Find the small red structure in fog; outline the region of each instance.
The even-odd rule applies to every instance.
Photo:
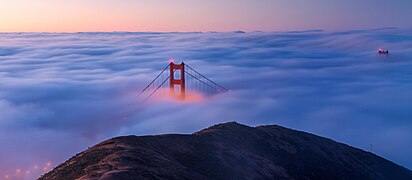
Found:
[[[232,91],[218,84],[202,74],[183,62],[179,64],[175,64],[174,59],[169,59],[169,64],[157,75],[155,79],[140,92],[138,96],[145,96],[144,102],[151,97],[157,92],[161,94],[164,93],[173,97],[184,100],[192,100],[204,96],[210,96],[215,94],[227,92],[231,92]],[[188,99],[187,96],[191,96]]]
[[[389,50],[384,50],[380,48],[378,50],[378,54],[381,55],[389,55]]]
[[[185,97],[185,65],[183,62],[180,64],[174,64],[174,61],[171,61],[169,67],[170,65],[170,90],[173,96],[175,96],[175,85],[181,86],[180,87],[180,98],[184,99]],[[173,73],[177,70],[180,70],[180,79],[176,79],[175,77],[175,73]]]

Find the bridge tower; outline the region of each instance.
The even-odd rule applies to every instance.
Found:
[[[173,60],[171,63],[170,61],[170,92],[172,96],[177,97],[183,99],[185,98],[185,87],[186,89],[185,82],[185,65],[183,61],[181,64],[174,64]],[[175,78],[175,72],[178,70],[180,70],[180,78],[178,79]],[[176,95],[175,92],[175,85],[179,87],[180,89],[180,94]]]

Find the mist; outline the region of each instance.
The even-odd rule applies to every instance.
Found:
[[[0,58],[0,177],[6,176],[24,179],[33,179],[76,154],[101,141],[117,136],[174,133],[192,133],[217,123],[236,121],[251,126],[275,124],[324,136],[377,154],[408,168],[412,168],[412,70],[412,31],[407,29],[385,28],[383,29],[340,31],[325,31],[319,30],[280,32],[174,33],[134,33],[124,32],[102,33],[0,33]],[[137,95],[169,62],[170,57],[177,62],[183,61],[210,78],[233,91],[189,102],[183,102],[159,98],[142,103]],[[378,48],[389,49],[390,56],[379,56],[376,52]]]

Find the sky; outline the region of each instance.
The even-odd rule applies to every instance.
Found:
[[[412,105],[412,31],[398,28],[331,31],[312,30],[308,31],[272,32],[180,33],[1,33],[0,49],[0,179],[6,176],[32,179],[58,165],[74,155],[104,140],[121,135],[146,135],[170,133],[192,133],[218,123],[235,121],[251,126],[275,124],[320,135],[368,151],[372,152],[406,167],[412,169],[412,124],[410,120]],[[143,104],[137,95],[169,62],[172,57],[177,63],[183,61],[203,74],[222,85],[231,89],[232,93],[225,93],[185,103],[160,98],[151,100]],[[380,56],[376,53],[378,48],[390,49],[390,56]]]
[[[316,29],[325,29],[334,30],[391,27],[412,28],[412,20],[410,22],[412,1],[408,0],[394,0],[390,1],[382,0],[281,0],[210,0],[206,1],[198,0],[57,0],[2,0],[0,8],[0,32],[63,32],[128,31],[159,31],[163,32],[178,31],[232,31],[236,30],[251,31],[270,31]]]

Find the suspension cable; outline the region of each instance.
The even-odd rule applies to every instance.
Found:
[[[230,90],[220,85],[208,78],[197,71],[190,66],[186,64],[186,66],[196,73],[212,83],[221,88],[227,91],[228,91]]]
[[[196,77],[190,73],[186,71],[184,72],[186,73],[197,80],[208,86],[212,88],[214,88],[214,87],[208,84],[202,80]]]
[[[164,72],[170,65],[171,64],[167,65],[155,79],[151,81],[152,82],[148,84],[150,85],[148,85],[140,92],[138,96],[139,96],[151,86]],[[169,77],[170,79],[170,76]]]
[[[158,89],[164,85],[164,83],[166,83],[169,78],[170,80],[170,76],[165,80],[163,81],[161,85],[159,85],[146,99],[142,102],[146,102],[153,94],[157,92]]]

